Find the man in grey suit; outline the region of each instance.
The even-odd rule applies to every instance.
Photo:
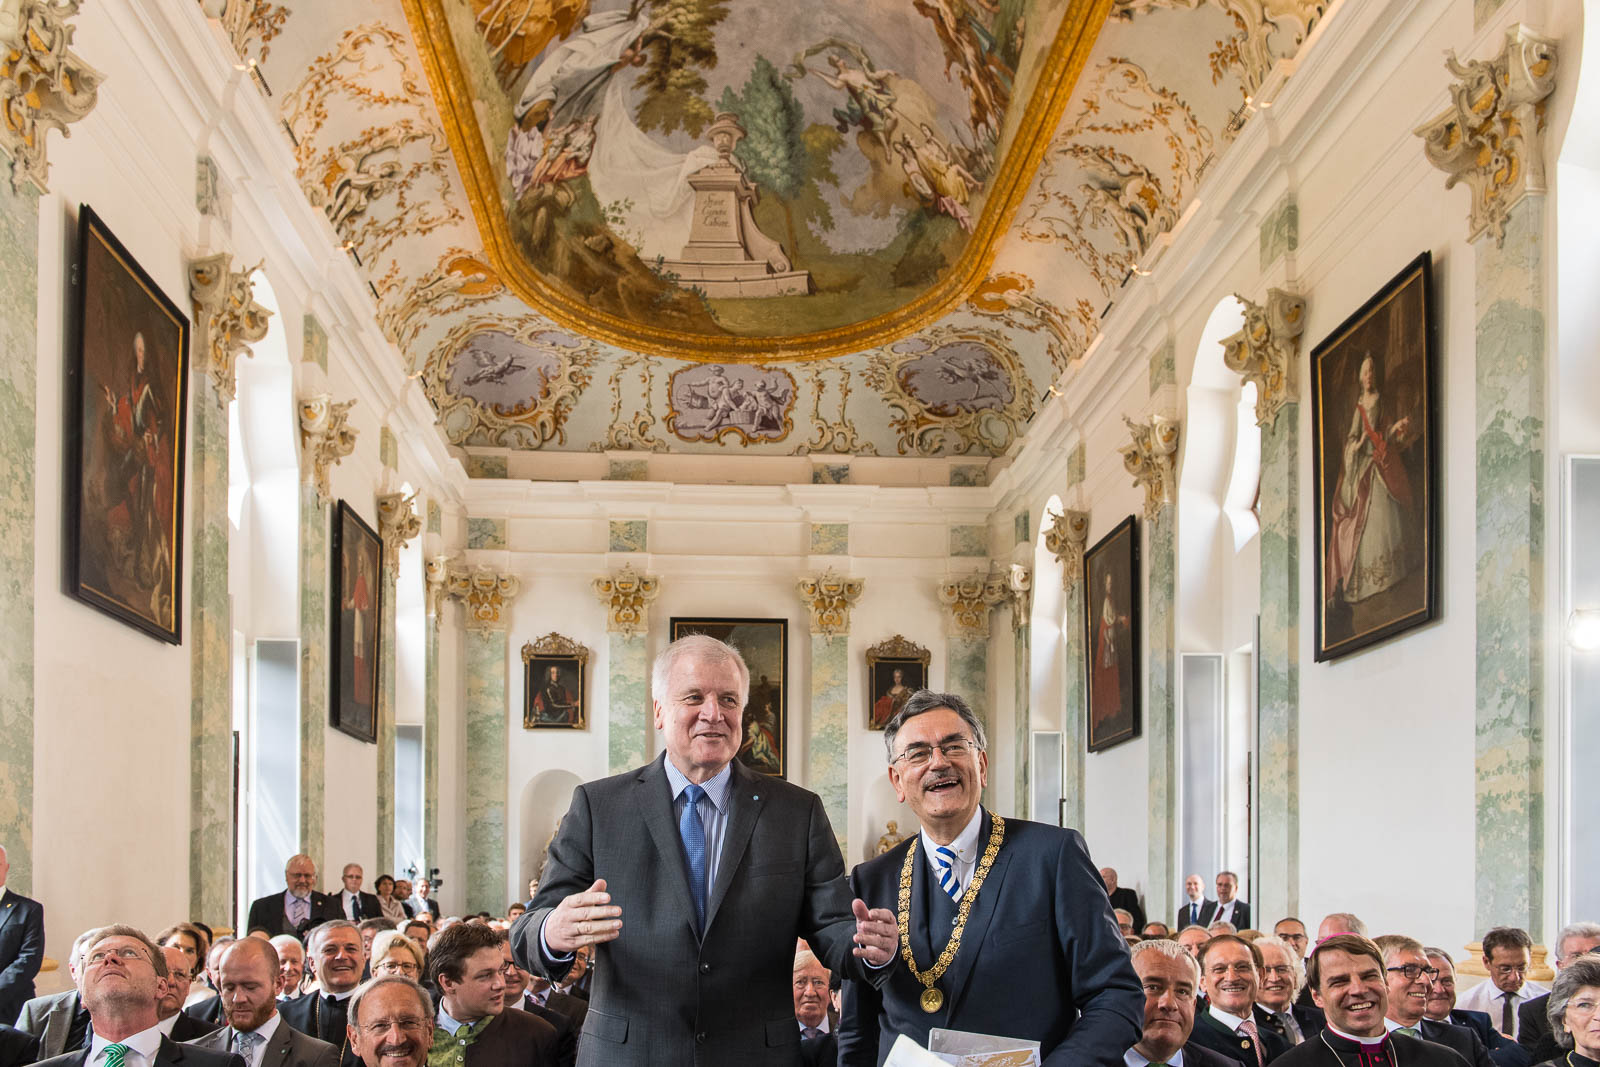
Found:
[[[93,928],[82,933],[75,939],[68,956],[68,970],[75,987],[59,993],[33,998],[24,1005],[16,1021],[17,1027],[39,1039],[38,1059],[47,1059],[86,1047],[91,1033],[91,1024],[87,1010],[83,1006],[79,988],[82,978],[82,959],[84,948],[98,934],[98,928]]]
[[[655,726],[664,732],[665,754],[646,767],[578,787],[549,852],[537,897],[511,930],[517,964],[558,982],[565,976],[578,946],[596,944],[595,976],[578,1054],[578,1067],[684,1067],[719,1064],[799,1066],[800,1034],[793,1015],[792,970],[796,937],[804,937],[827,967],[863,981],[884,981],[898,937],[893,913],[850,900],[839,848],[819,797],[780,779],[763,777],[735,761],[749,689],[749,672],[736,650],[705,635],[673,641],[656,660],[651,674]]]
[[[249,1067],[337,1067],[339,1056],[335,1046],[302,1033],[283,1022],[278,1013],[276,997],[280,966],[276,950],[267,940],[249,938],[229,944],[216,968],[226,1026],[190,1043],[197,1047],[218,1052],[237,1052]]]

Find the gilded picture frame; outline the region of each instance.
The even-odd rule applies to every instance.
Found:
[[[524,665],[524,698],[523,725],[525,729],[587,729],[586,678],[589,649],[557,633],[552,633],[524,645],[521,652]]]
[[[911,694],[927,687],[931,657],[928,650],[898,634],[867,649],[866,658],[868,689],[866,708],[866,725],[869,730],[883,730]]]

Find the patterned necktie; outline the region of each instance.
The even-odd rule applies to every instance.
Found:
[[[1258,1030],[1253,1019],[1246,1018],[1240,1025],[1238,1032],[1248,1037],[1256,1059],[1258,1067],[1264,1067],[1265,1062]]]
[[[309,919],[309,900],[298,897],[292,897],[288,917],[293,926],[298,927]]]
[[[1402,1026],[1396,1028],[1396,1032],[1414,1038],[1420,1039],[1420,1034],[1417,1028],[1412,1026]]]
[[[1291,1012],[1283,1011],[1274,1014],[1282,1030],[1283,1034],[1293,1046],[1303,1042],[1304,1036]]]
[[[939,879],[940,885],[953,902],[959,902],[962,890],[961,884],[954,874],[953,865],[956,859],[955,853],[946,846],[940,846],[935,849],[935,861],[940,870]]]
[[[802,1040],[815,1040],[821,1036],[821,1032],[817,1027],[802,1027]]]
[[[104,1067],[124,1067],[125,1055],[130,1046],[120,1043],[107,1045],[104,1050],[105,1057],[104,1062]]]
[[[255,1032],[236,1032],[234,1036],[234,1043],[235,1051],[245,1060],[247,1065],[254,1063],[253,1050],[257,1044],[262,1040],[259,1034]]]
[[[1515,1037],[1514,993],[1503,993],[1503,1003],[1501,1032],[1508,1036]]]
[[[679,828],[689,868],[691,893],[697,912],[698,926],[703,932],[706,906],[706,842],[705,829],[698,808],[699,800],[707,794],[701,785],[690,783],[684,789],[685,806],[679,822]]]

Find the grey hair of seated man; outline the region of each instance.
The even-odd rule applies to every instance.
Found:
[[[373,991],[386,985],[400,984],[411,990],[416,997],[423,1018],[431,1021],[436,1017],[432,998],[425,988],[414,980],[402,975],[382,975],[373,978],[362,984],[351,997],[348,1012],[348,1018],[351,1025],[359,1025],[361,1003],[365,997]]]
[[[1584,988],[1600,988],[1600,956],[1583,955],[1569,962],[1558,971],[1548,996],[1547,1015],[1555,1039],[1562,1048],[1571,1050],[1574,1046],[1574,1040],[1563,1023],[1568,1004],[1572,997]]]
[[[1600,938],[1600,923],[1588,921],[1576,921],[1561,929],[1555,943],[1557,960],[1562,964],[1568,962],[1567,944],[1569,940]]]
[[[1199,964],[1181,944],[1171,939],[1150,939],[1139,941],[1129,947],[1130,957],[1135,960],[1141,954],[1147,952],[1156,952],[1169,958],[1187,960],[1192,968],[1197,988],[1201,977]]]
[[[1282,951],[1288,959],[1294,983],[1294,988],[1290,995],[1291,1002],[1305,986],[1305,974],[1302,961],[1288,943],[1278,937],[1269,935],[1258,938],[1253,942],[1258,949],[1273,947]]]
[[[982,723],[967,703],[959,696],[949,693],[939,693],[924,689],[913,693],[884,728],[884,739],[888,759],[892,760],[896,757],[895,744],[899,732],[909,720],[919,715],[942,708],[946,708],[956,713],[972,734],[978,750],[985,751],[987,747],[986,735]]]

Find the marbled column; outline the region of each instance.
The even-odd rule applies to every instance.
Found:
[[[1148,534],[1148,589],[1146,613],[1146,638],[1148,673],[1146,716],[1149,786],[1148,880],[1145,892],[1148,899],[1159,900],[1172,896],[1177,858],[1177,754],[1174,604],[1175,590],[1174,527],[1178,511],[1173,505],[1163,505],[1155,521],[1146,523]]]
[[[322,872],[325,808],[325,729],[328,719],[329,679],[327,659],[329,632],[329,509],[320,501],[315,486],[302,484],[300,494],[300,615],[301,657],[299,833],[301,850],[311,857]]]
[[[1086,724],[1086,682],[1085,624],[1082,581],[1081,576],[1066,590],[1063,626],[1063,702],[1061,722],[1063,738],[1063,774],[1062,793],[1064,825],[1082,830],[1085,818],[1085,760],[1087,739]],[[1046,813],[1039,813],[1040,821],[1048,821]]]
[[[991,724],[987,706],[988,658],[988,637],[950,637],[947,646],[946,690],[965,699],[987,731]],[[993,781],[983,792],[983,803],[992,805]]]
[[[1260,489],[1260,602],[1258,784],[1258,845],[1260,879],[1253,889],[1259,915],[1296,915],[1299,909],[1299,798],[1298,753],[1299,672],[1298,467],[1299,404],[1287,402],[1261,433],[1262,455]]]
[[[1031,665],[1031,625],[1026,619],[1013,627],[1014,677],[1014,712],[1015,778],[1013,811],[1020,817],[1029,819],[1030,791],[1031,694],[1030,689]]]
[[[1544,589],[1546,402],[1546,305],[1541,242],[1545,229],[1544,198],[1529,196],[1509,211],[1502,248],[1490,237],[1476,240],[1476,577],[1477,659],[1476,692],[1476,929],[1508,924],[1539,933],[1544,923]]]
[[[377,866],[380,871],[393,871],[395,827],[395,691],[397,682],[396,659],[396,596],[398,561],[391,559],[382,569],[382,598],[379,658],[379,685],[376,711],[377,771],[377,832],[376,848]],[[389,554],[394,550],[386,547],[384,551]]]
[[[619,773],[641,765],[648,760],[652,725],[649,696],[649,663],[644,635],[629,636],[614,632],[609,634],[609,670],[608,766],[611,774]]]
[[[504,629],[485,629],[469,626],[465,634],[466,790],[466,902],[469,913],[484,910],[498,915],[507,891],[507,849],[506,812],[508,779],[507,698],[508,666],[508,638]]]
[[[848,857],[847,837],[848,821],[848,638],[844,635],[830,637],[820,634],[811,634],[811,714],[809,734],[809,787],[820,796],[842,853]]]
[[[232,855],[232,770],[231,607],[228,585],[229,537],[229,428],[226,404],[201,358],[193,359],[191,394],[193,463],[189,494],[192,518],[189,644],[191,650],[190,845],[190,916],[219,925],[228,925],[233,917],[229,866],[215,859]]]
[[[431,618],[425,632],[424,692],[424,854],[425,866],[439,856],[439,733],[440,725],[439,702],[439,635],[437,626]]]
[[[0,495],[0,675],[0,821],[11,867],[7,885],[24,894],[31,889],[34,770],[34,679],[35,463],[38,293],[37,289],[38,197],[30,184],[15,193],[9,180],[0,180],[0,349],[0,468],[7,488]]]

